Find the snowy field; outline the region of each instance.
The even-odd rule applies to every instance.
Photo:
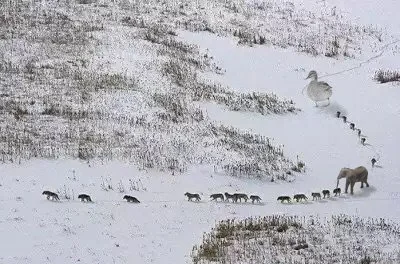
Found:
[[[14,76],[7,80],[4,63],[0,64],[2,105],[1,143],[3,148],[0,175],[0,263],[14,264],[31,263],[192,263],[191,255],[192,247],[201,243],[204,232],[209,232],[219,220],[276,214],[285,215],[329,217],[333,214],[380,218],[400,223],[400,168],[398,131],[400,127],[400,87],[398,83],[379,84],[372,78],[378,69],[399,70],[400,52],[400,23],[394,12],[400,5],[397,1],[327,1],[295,0],[284,4],[286,8],[304,9],[314,14],[325,14],[334,7],[351,24],[383,28],[383,42],[371,40],[371,35],[354,34],[350,47],[353,57],[340,54],[334,58],[297,51],[291,44],[284,48],[271,45],[238,45],[238,39],[221,29],[218,33],[188,31],[181,26],[174,29],[176,40],[199,46],[198,57],[207,54],[214,59],[204,61],[195,77],[218,83],[232,91],[232,96],[255,92],[276,94],[280,100],[290,100],[302,111],[261,114],[249,106],[243,111],[233,111],[218,100],[189,100],[188,113],[193,116],[199,108],[205,117],[199,123],[191,119],[161,123],[155,122],[153,113],[169,113],[154,97],[155,93],[172,95],[171,100],[181,95],[188,100],[190,91],[178,88],[162,71],[164,63],[175,56],[170,50],[161,50],[153,37],[117,24],[126,13],[152,21],[153,12],[157,13],[157,21],[178,25],[177,21],[190,18],[190,11],[175,20],[171,18],[172,9],[155,5],[144,15],[126,7],[130,1],[120,1],[120,5],[107,5],[99,12],[89,12],[96,1],[86,1],[90,5],[81,5],[88,17],[70,14],[72,21],[105,19],[103,31],[90,32],[91,45],[81,50],[83,58],[91,65],[90,72],[125,73],[123,85],[132,80],[136,88],[128,91],[118,88],[116,92],[96,87],[87,92],[90,104],[85,105],[84,95],[65,95],[54,105],[78,111],[101,111],[99,120],[62,119],[62,114],[55,114],[57,121],[37,118],[34,113],[44,109],[23,100],[23,93],[32,94],[38,103],[49,90],[42,75],[39,81],[31,77],[32,83],[23,89],[14,88],[26,82]],[[207,129],[211,122],[228,126],[270,138],[279,156],[267,170],[277,174],[283,173],[299,159],[305,163],[305,173],[295,173],[289,181],[259,179],[255,177],[233,177],[223,170],[224,165],[241,161],[246,154],[231,149],[225,144],[215,144]],[[369,170],[369,188],[360,189],[357,182],[354,195],[344,195],[315,202],[281,204],[275,200],[280,195],[308,194],[335,188],[337,175],[342,167],[355,167],[363,165]],[[316,70],[321,78],[333,87],[332,103],[326,107],[316,107],[301,90],[309,83],[305,79],[310,70]],[[234,24],[232,10],[221,8],[223,0],[198,13],[196,22],[204,20],[217,31],[220,21],[226,21],[221,27]],[[258,195],[263,199],[261,204],[208,201],[210,193],[239,192]],[[1,31],[1,60],[22,61],[26,49],[34,54],[39,51],[37,46],[18,46],[10,56],[6,48],[17,44],[7,41],[8,32]],[[11,89],[16,102],[27,105],[28,114],[17,114],[22,120],[13,117],[16,112],[8,112],[7,89]],[[139,146],[140,152],[160,155],[154,168],[144,168],[148,157],[144,154],[138,159],[128,150]],[[349,130],[349,124],[334,116],[338,110],[361,129],[367,144],[362,145],[355,131]],[[47,63],[57,68],[56,60],[70,60],[71,53],[63,53],[46,46],[50,51]],[[144,117],[146,125],[128,125],[113,118],[121,113],[128,118]],[[17,142],[27,140],[31,146],[16,150],[3,140],[10,137]],[[61,202],[50,202],[41,193],[45,190],[58,192]],[[202,202],[187,202],[184,192],[200,193]],[[95,203],[81,203],[76,197],[81,193],[89,193]],[[141,204],[130,204],[121,199],[126,193],[137,197]],[[31,127],[37,127],[38,137],[31,138],[26,135]],[[36,150],[47,151],[43,158],[34,158]],[[201,17],[208,11],[216,15],[215,25],[210,17]],[[32,71],[47,57],[41,54]],[[371,168],[371,158],[378,159],[377,167]],[[317,19],[309,24],[329,23]],[[283,109],[290,109],[291,105],[280,103]],[[263,1],[227,1],[238,3]],[[65,137],[62,131],[72,129]],[[118,154],[125,158],[113,160]],[[305,29],[314,33],[315,27]],[[343,179],[339,186],[345,188]],[[50,8],[42,1],[43,8]],[[81,153],[82,145],[87,152]]]

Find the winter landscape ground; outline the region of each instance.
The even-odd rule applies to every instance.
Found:
[[[162,1],[126,0],[6,0],[0,6],[0,263],[323,263],[400,263],[400,170],[398,130],[400,126],[400,21],[395,10],[400,9],[399,1],[235,0]],[[348,194],[312,202],[311,193],[336,188],[336,178],[341,168],[364,166],[369,170],[369,188],[360,189],[357,182],[354,195]],[[305,80],[310,70],[316,70],[320,78],[334,88],[329,106],[316,107],[303,90],[310,80]],[[261,203],[209,201],[210,194],[223,192],[253,194],[262,197]],[[279,195],[291,195],[303,193],[310,197],[306,202],[281,203],[276,200]],[[45,190],[56,192],[61,201],[49,201],[41,194]],[[188,202],[184,192],[200,193],[201,202]],[[81,193],[90,194],[94,203],[81,203],[77,197]],[[133,205],[121,199],[127,194],[137,197],[141,203]],[[354,123],[366,140],[364,146],[349,123]],[[337,110],[347,117],[347,123],[335,117]],[[375,167],[370,166],[372,157],[378,160]],[[344,179],[339,186],[344,189]]]

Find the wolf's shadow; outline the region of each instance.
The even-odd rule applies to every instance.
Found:
[[[327,104],[318,106],[319,112],[322,113],[332,116],[336,118],[336,113],[339,112],[340,112],[341,115],[343,115],[347,116],[348,112],[347,111],[344,107],[335,101],[332,101],[329,105]]]
[[[353,194],[353,197],[358,197],[356,198],[363,197],[369,197],[372,193],[376,192],[377,189],[373,186],[367,187],[364,186],[364,188],[360,189],[360,191]]]
[[[207,202],[202,200],[201,200],[199,201],[186,201],[189,202],[198,204],[202,204]]]

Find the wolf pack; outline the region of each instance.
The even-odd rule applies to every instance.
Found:
[[[211,201],[223,201],[235,203],[243,202],[246,203],[250,200],[252,204],[257,203],[261,203],[262,200],[260,196],[256,195],[248,195],[244,193],[235,193],[231,194],[227,192],[223,193],[215,193],[210,195]],[[293,196],[293,199],[289,196],[278,196],[277,201],[290,203],[294,200],[297,202],[306,201],[309,199],[304,193],[298,193]],[[329,190],[322,190],[322,192],[312,192],[311,195],[313,201],[328,198],[330,198],[330,194],[331,194]],[[187,197],[188,201],[193,201],[197,202],[201,201],[201,196],[197,193],[191,193],[187,192],[183,195]],[[48,200],[56,201],[60,201],[58,194],[50,191],[43,191],[42,195],[46,195]],[[140,203],[140,201],[135,197],[128,195],[124,195],[122,199],[127,201],[129,203]],[[82,202],[93,202],[90,196],[86,194],[79,194],[78,197]],[[341,188],[336,188],[331,192],[336,196],[340,196],[341,192]]]
[[[50,191],[43,191],[42,195],[46,195],[47,196],[47,200],[58,201],[60,201],[58,194],[55,193]],[[126,202],[135,203],[140,203],[140,201],[135,197],[128,195],[123,195],[125,196],[121,199],[128,201]],[[79,194],[78,197],[82,202],[93,202],[90,196],[86,194]]]
[[[246,203],[249,199],[253,203],[258,202],[256,203],[261,203],[262,199],[257,195],[252,195],[248,196],[247,194],[241,193],[235,193],[231,194],[227,192],[223,193],[225,194],[220,193],[210,194],[211,201],[215,200],[216,201],[220,200],[221,201],[225,201],[229,202],[230,201],[234,203],[242,202],[242,201]],[[330,190],[322,190],[322,196],[320,192],[312,192],[311,195],[313,201],[328,198],[330,198]],[[197,193],[191,193],[187,192],[184,194],[188,199],[188,201],[197,201],[195,202],[201,201],[201,196]],[[294,195],[293,198],[296,202],[307,201],[308,197],[304,194],[300,193]],[[289,196],[279,196],[276,201],[291,203],[293,199]],[[341,188],[336,188],[331,192],[336,196],[340,196],[341,192]]]

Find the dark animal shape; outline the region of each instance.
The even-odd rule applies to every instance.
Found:
[[[341,112],[339,111],[336,112],[336,117],[339,118],[340,118],[340,116]]]
[[[250,195],[250,197],[249,197],[253,204],[255,200],[256,201],[257,201],[259,204],[262,199],[258,196],[256,195]]]
[[[335,196],[339,195],[339,197],[341,193],[341,189],[339,188],[335,188],[333,191],[333,192],[335,195]]]
[[[298,202],[302,200],[308,200],[308,198],[304,195],[306,194],[295,194],[293,198]]]
[[[225,192],[225,198],[228,202],[230,199],[233,203],[235,200],[234,194],[230,194],[227,192]]]
[[[277,201],[281,201],[282,204],[285,200],[286,201],[289,202],[287,203],[291,202],[291,197],[287,196],[279,196],[277,199]]]
[[[378,161],[374,158],[371,159],[372,167],[376,166],[375,165],[375,163]]]
[[[188,197],[188,201],[192,201],[192,199],[195,199],[196,201],[200,201],[201,199],[199,194],[193,194],[188,192],[187,191],[184,195]]]
[[[357,131],[358,136],[360,137],[361,135],[361,129],[356,129]]]
[[[297,250],[306,249],[309,247],[307,243],[303,244],[302,244],[294,246],[293,249]]]
[[[350,129],[355,130],[355,124],[354,123],[350,123]]]
[[[242,199],[244,199],[246,203],[248,199],[249,199],[247,195],[242,193],[234,193],[233,196],[234,194],[234,198],[235,202],[238,202],[238,199],[241,203]]]
[[[218,200],[218,198],[222,200],[220,201],[224,201],[224,195],[222,193],[218,193],[216,194],[209,195],[211,196],[209,197],[213,199],[211,200]]]
[[[324,190],[322,191],[323,197],[324,198],[328,197],[329,199],[330,195],[330,191],[328,190]]]
[[[135,197],[128,195],[126,195],[122,198],[124,199],[128,202],[135,203],[140,203],[140,201]]]
[[[321,199],[321,195],[318,191],[318,193],[312,193],[313,200],[316,200]]]
[[[52,200],[60,200],[57,194],[50,191],[43,191],[42,195],[47,195],[47,199],[48,201],[51,197]]]
[[[79,194],[78,197],[79,200],[80,198],[82,202],[86,201],[87,202],[92,202],[92,201],[90,196],[86,194]]]
[[[346,123],[347,121],[347,117],[346,116],[342,116],[343,122]]]
[[[361,144],[365,145],[366,138],[361,138]]]

